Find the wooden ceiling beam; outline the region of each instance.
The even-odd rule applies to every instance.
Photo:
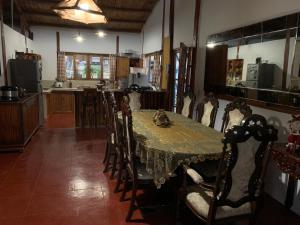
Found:
[[[108,10],[112,11],[127,12],[133,12],[147,13],[151,13],[152,9],[148,8],[140,8],[122,7],[115,7],[111,6],[99,5],[99,6],[103,11]],[[43,4],[47,4],[47,8],[51,9],[50,10],[59,2],[55,1],[51,1],[47,0],[43,2]],[[23,4],[33,3],[41,3],[41,1],[39,0],[27,0],[26,3],[24,2]]]
[[[61,18],[58,15],[50,13],[38,13],[24,12],[24,14],[22,14],[28,18],[29,16],[32,17],[48,17],[50,19],[56,18],[54,19]],[[145,22],[145,20],[131,20],[125,19],[127,20],[119,19],[112,19],[108,18],[108,23],[125,23],[140,24],[144,24]]]
[[[33,26],[42,26],[59,27],[76,29],[93,30],[101,29],[102,30],[118,32],[123,32],[136,33],[140,33],[141,31],[141,29],[131,29],[113,28],[107,28],[100,26],[96,25],[92,26],[88,25],[80,25],[62,24],[53,23],[39,22],[31,22],[30,25]]]

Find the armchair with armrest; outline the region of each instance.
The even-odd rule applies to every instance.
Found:
[[[183,166],[184,171],[183,184],[180,193],[179,199],[185,202],[185,205],[202,221],[209,225],[218,223],[231,222],[246,218],[250,219],[251,224],[255,224],[255,217],[261,195],[268,157],[270,148],[273,142],[277,140],[277,130],[273,127],[268,125],[264,117],[257,115],[253,115],[245,121],[243,125],[239,126],[235,126],[227,131],[223,140],[224,146],[218,169],[217,181],[213,183],[206,183],[201,176],[194,170],[188,167],[187,165]],[[191,178],[193,185],[187,185],[187,178]],[[178,213],[180,207],[178,203]]]

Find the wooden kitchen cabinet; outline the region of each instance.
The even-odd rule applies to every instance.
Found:
[[[15,102],[0,102],[0,151],[6,151],[17,150],[22,151],[32,136],[37,130],[39,127],[39,107],[38,94],[33,94]]]
[[[72,92],[64,91],[66,92],[60,91],[52,91],[51,93],[47,95],[46,100],[47,98],[47,114],[66,113],[74,113],[74,104],[75,100],[74,93]]]
[[[117,66],[116,77],[119,78],[127,77],[129,75],[130,69],[129,71],[130,67],[130,62],[129,58],[125,57],[117,57]]]

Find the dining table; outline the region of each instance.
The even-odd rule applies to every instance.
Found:
[[[218,160],[221,156],[223,147],[222,140],[224,134],[212,128],[205,126],[200,123],[176,113],[170,112],[165,112],[170,121],[170,126],[157,126],[153,121],[153,117],[156,111],[157,110],[141,110],[132,112],[133,126],[133,132],[136,142],[135,155],[140,158],[141,163],[145,163],[147,172],[152,175],[155,185],[159,188],[172,176],[177,168],[183,164],[188,164],[208,160]],[[122,121],[122,115],[119,111],[119,120]]]

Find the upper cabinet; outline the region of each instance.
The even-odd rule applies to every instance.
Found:
[[[130,62],[129,58],[125,57],[117,57],[117,66],[116,77],[118,78],[127,77],[129,75],[130,69]]]

